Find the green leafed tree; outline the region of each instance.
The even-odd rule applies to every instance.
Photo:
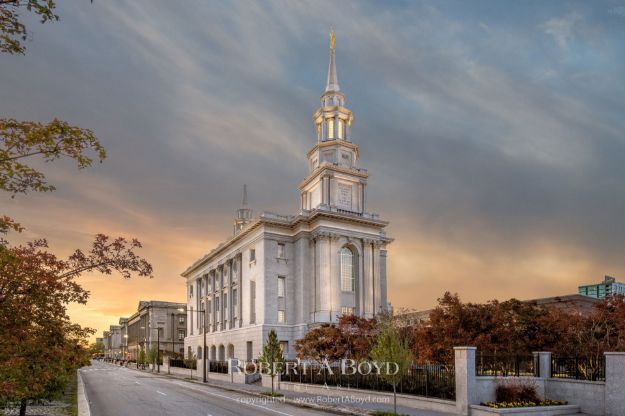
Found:
[[[263,372],[271,377],[272,384],[271,389],[271,395],[275,395],[274,386],[274,382],[275,376],[281,372],[284,365],[284,361],[283,352],[277,337],[277,333],[273,329],[268,333],[268,338],[263,348],[263,350],[259,360],[262,366]]]
[[[191,353],[184,360],[184,366],[190,369],[190,379],[193,379],[193,367],[197,365],[197,358],[195,354]]]
[[[390,317],[383,317],[380,322],[381,327],[377,342],[371,353],[371,358],[381,365],[380,377],[393,386],[394,402],[394,413],[397,414],[396,397],[396,389],[401,380],[401,377],[409,372],[412,364],[412,355],[410,349],[403,343],[398,330],[394,326]],[[382,363],[388,363],[387,365]]]

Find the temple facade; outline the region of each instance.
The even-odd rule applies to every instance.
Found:
[[[236,211],[233,235],[181,273],[187,283],[187,335],[185,339],[185,353],[201,359],[205,353],[210,360],[251,359],[258,358],[270,330],[275,329],[286,357],[295,358],[294,343],[313,326],[336,321],[341,314],[353,314],[368,317],[387,310],[387,245],[392,241],[384,232],[388,223],[375,214],[367,211],[366,187],[369,173],[358,166],[359,147],[352,139],[353,114],[345,105],[345,97],[339,87],[335,58],[335,38],[331,33],[329,66],[325,90],[321,96],[321,105],[313,116],[317,140],[308,153],[307,177],[299,184],[300,210],[294,215],[282,215],[266,212],[256,216],[248,205],[246,189],[241,208]],[[205,331],[207,349],[202,351]]]

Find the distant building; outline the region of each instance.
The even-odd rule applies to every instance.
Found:
[[[97,337],[95,342],[96,342],[97,345],[99,343],[104,344],[104,338],[100,337]]]
[[[127,334],[128,330],[128,318],[121,317],[119,320],[120,334],[120,357],[124,359],[128,359],[128,348],[127,350],[128,336]]]
[[[124,353],[128,359],[136,360],[140,351],[149,349],[158,345],[161,355],[182,355],[184,351],[184,341],[186,334],[186,304],[162,301],[140,301],[136,312],[125,321],[127,339],[124,337]]]
[[[528,303],[533,301],[536,305],[551,308],[556,308],[568,313],[575,313],[584,316],[590,315],[594,309],[594,306],[600,302],[600,299],[596,298],[587,297],[577,294],[573,294],[569,295],[565,295],[543,298],[524,301]]]
[[[103,331],[103,333],[102,342],[104,346],[103,349],[105,357],[109,358],[111,339],[109,331]]]
[[[589,316],[595,308],[593,307],[602,301],[598,298],[585,296],[578,294],[565,295],[533,299],[522,301],[525,303],[533,303],[541,307],[558,309],[568,313],[578,314],[584,316]],[[394,319],[400,327],[411,326],[424,321],[428,321],[434,309],[426,309],[428,310],[403,312],[394,315]]]
[[[105,353],[106,357],[116,359],[121,357],[121,330],[120,326],[116,325],[111,325],[108,331],[104,331],[104,337],[108,340],[105,344]]]
[[[578,287],[578,294],[585,297],[600,299],[616,294],[625,295],[625,283],[617,282],[615,278],[606,275],[603,282],[595,284],[583,285]]]

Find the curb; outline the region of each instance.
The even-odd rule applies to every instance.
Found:
[[[80,369],[77,369],[77,398],[78,416],[91,416],[89,404],[84,385]]]
[[[343,408],[339,408],[312,403],[307,403],[284,397],[283,395],[284,403],[298,407],[318,410],[339,415],[348,415],[367,416],[371,414],[371,411],[357,408],[353,408],[347,407]],[[169,374],[160,373],[161,376],[182,381],[193,384],[221,389],[221,390],[239,393],[262,398],[266,398],[269,397],[260,393],[217,384],[210,383],[210,378],[207,383],[185,379]],[[136,369],[129,367],[125,367],[134,371],[143,372],[143,370]],[[153,374],[157,377],[157,372]],[[83,416],[80,412],[78,416]]]

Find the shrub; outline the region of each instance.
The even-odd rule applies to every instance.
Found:
[[[505,402],[509,403],[514,402],[530,402],[537,403],[543,400],[539,397],[535,383],[533,381],[526,379],[512,379],[514,380],[502,381],[499,382],[496,388],[496,402],[500,403]]]

